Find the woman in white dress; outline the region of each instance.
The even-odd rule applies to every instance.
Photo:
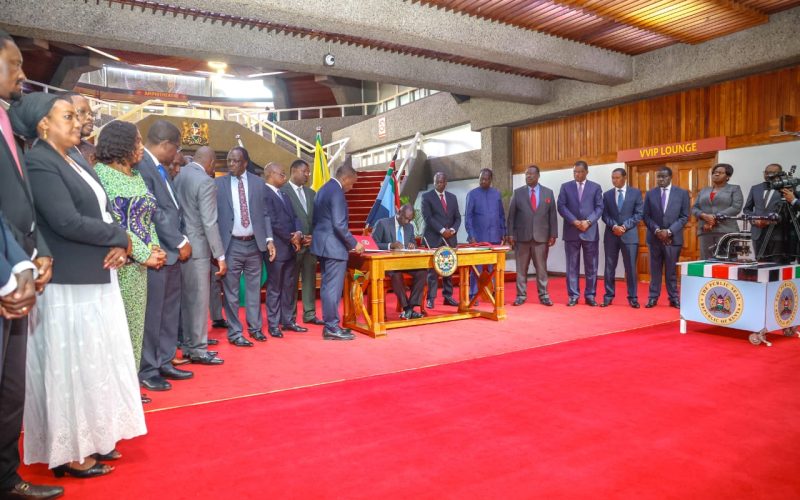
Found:
[[[34,93],[13,104],[9,113],[15,132],[28,139],[39,137],[25,157],[37,212],[37,223],[53,255],[53,279],[39,299],[28,345],[24,421],[24,463],[47,463],[57,476],[93,477],[109,473],[114,468],[97,459],[112,460],[121,457],[114,447],[120,439],[129,439],[146,433],[136,370],[116,269],[124,265],[130,252],[130,241],[124,229],[115,223],[109,210],[107,197],[96,175],[74,147],[80,140],[80,124],[70,100],[48,94]]]

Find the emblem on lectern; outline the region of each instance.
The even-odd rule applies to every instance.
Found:
[[[711,280],[701,288],[698,299],[700,311],[709,322],[720,325],[729,325],[737,321],[742,314],[744,305],[742,295],[740,291],[736,286],[725,280]]]
[[[798,307],[798,291],[796,285],[791,281],[784,281],[778,288],[775,296],[773,309],[776,322],[781,328],[787,328],[793,325],[796,315]]]

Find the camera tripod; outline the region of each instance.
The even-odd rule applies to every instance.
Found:
[[[789,204],[783,197],[777,204],[775,213],[777,217],[769,217],[778,222],[774,224],[770,224],[756,253],[756,260],[759,261],[763,258],[769,245],[773,238],[773,234],[785,219],[791,221],[791,228],[794,232],[795,242],[800,241],[800,223]],[[793,259],[797,257],[797,252],[791,252],[790,249],[785,247],[783,254],[774,254],[767,257],[782,255],[785,258]],[[784,237],[783,242],[788,245],[791,239]],[[788,233],[784,236],[790,236]]]

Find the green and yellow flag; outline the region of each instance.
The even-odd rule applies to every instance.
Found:
[[[312,189],[317,192],[330,178],[330,173],[325,153],[322,144],[321,131],[318,129],[316,136],[314,162],[312,176]]]

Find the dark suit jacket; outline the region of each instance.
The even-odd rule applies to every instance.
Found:
[[[24,175],[24,179],[19,173],[8,145],[1,135],[0,136],[0,189],[0,209],[4,214],[10,230],[18,243],[28,255],[32,255],[35,249],[38,256],[50,256],[50,252],[44,239],[36,227],[36,217],[32,191],[30,186],[25,159],[21,149],[16,143],[12,145],[16,150]]]
[[[447,206],[446,214],[438,195],[434,189],[422,194],[421,209],[422,215],[425,222],[424,237],[428,245],[432,247],[438,247],[444,244],[443,238],[441,234],[441,230],[447,228],[452,228],[457,232],[461,223],[461,217],[456,196],[445,190],[445,199]],[[447,245],[453,247],[457,246],[457,235],[453,235],[451,238],[447,239]]]
[[[713,187],[709,187],[703,188],[697,196],[691,211],[697,220],[697,234],[700,235],[704,234],[703,228],[704,222],[699,217],[701,213],[734,217],[740,214],[743,204],[743,196],[740,186],[732,184],[728,184],[716,193],[713,202],[710,197]],[[739,227],[736,220],[724,220],[716,224],[713,229],[712,233],[722,233],[739,232]]]
[[[303,186],[302,187],[307,203],[306,210],[304,210],[296,193],[288,181],[281,189],[288,197],[291,201],[295,214],[300,224],[299,230],[305,235],[312,234],[313,226],[313,210],[316,193],[313,189]],[[308,252],[309,247],[301,247],[300,254]]]
[[[296,252],[290,242],[292,233],[299,231],[300,223],[296,217],[290,201],[285,193],[282,192],[284,199],[281,199],[269,186],[265,186],[265,198],[264,202],[270,217],[275,248],[276,248],[276,256],[275,260],[280,261],[289,260],[295,258]]]
[[[643,216],[643,202],[641,192],[639,189],[628,186],[626,189],[623,205],[621,210],[618,209],[616,198],[618,193],[615,187],[605,192],[603,196],[603,212],[602,219],[606,226],[604,234],[604,239],[615,238],[620,238],[623,243],[630,244],[638,244],[639,239],[637,227]],[[627,231],[620,237],[614,235],[611,228],[616,225],[623,226]]]
[[[246,171],[245,175],[247,184],[248,200],[248,206],[250,213],[250,218],[254,234],[260,252],[267,252],[267,238],[273,238],[273,233],[270,216],[264,203],[266,186],[261,178]],[[215,178],[217,190],[219,229],[223,244],[227,252],[231,240],[234,223],[234,214],[231,187],[231,174]],[[240,202],[237,197],[236,203]]]
[[[687,191],[672,184],[666,210],[663,211],[661,203],[661,188],[655,187],[647,192],[644,203],[643,219],[647,228],[646,241],[648,245],[661,242],[654,234],[659,229],[669,229],[672,233],[672,245],[683,246],[683,229],[688,221],[689,213],[689,195]]]
[[[28,153],[26,159],[40,229],[54,259],[52,283],[61,284],[97,284],[110,282],[110,272],[103,268],[103,260],[111,247],[127,248],[128,240],[126,230],[115,223],[104,223],[95,192],[72,167],[46,142],[38,141]],[[100,184],[99,179],[93,169],[84,169]]]
[[[341,260],[347,260],[349,251],[356,247],[357,242],[349,230],[349,213],[344,192],[336,179],[330,179],[319,191],[316,195],[314,204],[313,227],[313,236],[311,246],[311,252],[319,257]]]
[[[182,210],[177,206],[169,192],[163,179],[149,154],[145,152],[141,161],[134,166],[140,173],[150,192],[155,196],[158,206],[153,215],[153,219],[161,248],[167,253],[167,265],[174,265],[178,259],[178,245],[185,240]],[[177,193],[171,180],[167,175],[168,182],[177,201]]]
[[[597,223],[600,219],[603,211],[602,196],[602,190],[599,184],[586,179],[583,189],[583,195],[579,202],[578,194],[577,181],[570,181],[562,184],[557,202],[558,212],[564,219],[562,240],[567,241],[575,241],[579,240],[590,241],[599,241],[599,232],[597,228]],[[577,220],[588,220],[591,224],[585,232],[580,231],[572,224]]]
[[[13,234],[4,219],[3,215],[0,215],[0,286],[5,285],[10,279],[12,275],[12,270],[14,266],[29,259],[29,257],[19,245],[16,241]],[[2,337],[0,336],[0,349],[2,347]],[[3,358],[0,354],[0,365],[2,365],[1,361]],[[2,336],[2,329],[0,333]]]
[[[776,212],[778,203],[781,199],[781,193],[774,190],[767,204],[764,198],[764,194],[767,187],[765,183],[760,183],[755,185],[751,188],[743,208],[743,214],[748,215],[764,216]],[[751,226],[752,239],[758,239],[767,228],[760,228],[755,226]],[[773,231],[773,235],[778,233]]]
[[[551,189],[539,184],[539,197],[537,211],[533,211],[529,194],[529,187],[526,185],[514,190],[509,206],[507,225],[509,235],[520,242],[534,241],[538,243],[548,242],[549,238],[558,238],[556,201]]]
[[[395,225],[395,217],[387,217],[389,218],[380,219],[376,224],[372,234],[374,240],[379,249],[389,250],[389,245],[397,241]],[[403,226],[403,244],[415,243],[415,238],[414,227],[410,222]]]

